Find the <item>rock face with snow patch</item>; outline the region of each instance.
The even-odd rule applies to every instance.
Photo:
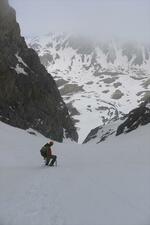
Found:
[[[150,100],[148,97],[147,101],[143,102],[140,106],[132,110],[127,114],[129,115],[124,115],[123,117],[119,119],[115,118],[107,123],[106,125],[97,127],[94,129],[92,129],[86,138],[83,143],[92,143],[90,142],[97,143],[97,144],[105,140],[112,135],[116,135],[117,136],[121,134],[130,132],[138,128],[139,126],[148,124],[149,122],[150,124]]]
[[[141,125],[147,125],[145,124],[150,123],[150,99],[140,105],[140,107],[136,108],[129,112],[128,117],[117,129],[116,134],[117,136],[123,133],[127,133],[133,130],[134,130]]]
[[[122,120],[118,118],[119,119],[116,119],[114,118],[105,125],[96,127],[97,128],[92,129],[85,139],[83,143],[83,144],[88,143],[94,143],[99,144],[100,142],[104,141],[109,137],[116,134],[116,131],[119,125],[121,124]]]
[[[68,137],[76,141],[78,140],[78,136],[72,120],[69,115],[68,110],[60,95],[55,82],[51,76],[40,62],[38,55],[33,49],[27,47],[24,38],[20,36],[20,29],[19,25],[16,21],[16,14],[14,9],[10,7],[7,0],[1,0],[0,3],[0,75],[0,120],[14,126],[26,129],[30,127],[40,132],[50,138],[62,142],[64,137]]]

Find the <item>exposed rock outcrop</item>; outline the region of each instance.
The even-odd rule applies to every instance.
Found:
[[[116,90],[115,91],[112,95],[111,98],[114,99],[120,99],[124,94],[118,89]]]
[[[135,129],[141,125],[147,125],[145,124],[150,123],[150,102],[149,100],[143,103],[137,108],[136,108],[129,112],[127,119],[119,126],[116,132],[116,134],[117,136],[123,133],[127,133]]]
[[[19,24],[16,21],[16,14],[14,9],[10,7],[7,0],[1,0],[0,3],[0,75],[0,120],[14,126],[26,129],[30,127],[40,132],[46,136],[57,141],[62,142],[64,137],[70,138],[76,141],[78,140],[78,136],[72,120],[69,115],[68,110],[60,95],[55,82],[51,76],[40,62],[38,55],[33,49],[28,48],[23,37],[21,37]]]
[[[140,126],[150,123],[150,98],[149,98],[144,102],[139,106],[140,107],[134,109],[131,111],[126,115],[124,115],[120,118],[114,118],[106,124],[107,125],[97,127],[94,129],[92,129],[86,138],[83,143],[92,143],[90,142],[97,143],[97,144],[105,140],[111,136],[113,136],[111,135],[117,136],[121,134],[130,132],[136,129]]]

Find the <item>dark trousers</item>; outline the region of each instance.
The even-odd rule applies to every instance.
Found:
[[[56,161],[57,157],[56,155],[52,155],[49,157],[46,158],[46,162],[45,162],[45,165],[49,165],[49,162],[50,162],[50,166],[53,166]],[[50,160],[52,161],[50,162]],[[52,160],[51,160],[52,159]]]

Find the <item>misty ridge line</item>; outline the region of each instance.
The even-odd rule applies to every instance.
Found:
[[[16,9],[17,15],[17,19],[21,26],[22,34],[24,36],[38,36],[46,34],[50,31],[55,32],[60,32],[73,33],[84,35],[91,37],[106,39],[110,39],[116,37],[121,39],[142,41],[148,43],[150,39],[150,28],[149,30],[150,19],[149,10],[150,6],[150,2],[146,0],[141,1],[135,0],[120,1],[116,0],[106,1],[97,1],[93,0],[84,1],[86,0],[78,1],[69,0],[55,1],[40,0],[36,1],[27,1],[9,0],[10,4]],[[26,12],[28,12],[28,17],[26,13]]]

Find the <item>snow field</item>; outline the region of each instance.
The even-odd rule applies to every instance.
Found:
[[[150,161],[149,136],[150,124],[126,135],[122,135],[117,137],[110,137],[109,141],[98,145],[93,144],[79,145],[73,143],[65,144],[54,143],[53,151],[58,157],[58,166],[53,168],[44,166],[39,151],[42,145],[49,140],[38,134],[35,136],[29,134],[25,131],[0,123],[0,152],[1,156],[0,161],[0,225],[60,225],[150,225]]]

